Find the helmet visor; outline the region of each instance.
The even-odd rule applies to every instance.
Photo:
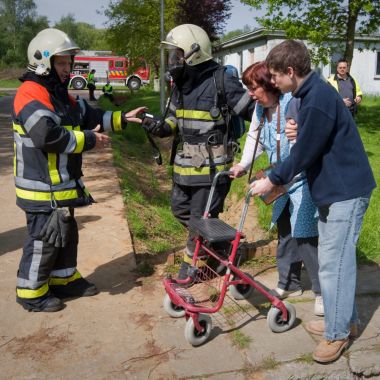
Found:
[[[184,63],[184,51],[181,49],[173,47],[171,47],[167,49],[167,58],[168,68],[169,70],[176,67],[182,67]]]

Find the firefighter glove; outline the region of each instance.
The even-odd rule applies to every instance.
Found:
[[[71,222],[71,216],[67,216],[67,211],[60,209],[55,209],[52,213],[40,232],[40,237],[44,242],[57,248],[64,247],[68,244],[70,236]]]
[[[66,247],[69,243],[71,236],[71,232],[73,217],[69,215],[66,214],[68,213],[64,210],[60,210],[61,212],[59,215],[58,219],[60,231],[61,241],[61,247]]]

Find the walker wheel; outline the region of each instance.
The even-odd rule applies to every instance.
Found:
[[[172,302],[168,294],[166,294],[163,300],[163,306],[165,311],[173,318],[180,318],[184,316],[185,316],[185,311],[182,307],[177,305]]]
[[[288,302],[283,302],[286,308],[288,313],[288,320],[283,320],[281,310],[272,306],[268,313],[267,318],[267,323],[272,332],[279,333],[284,332],[290,329],[293,325],[296,319],[296,309],[292,304]]]
[[[229,288],[230,293],[234,298],[236,300],[243,300],[249,298],[253,290],[253,287],[248,284],[238,284],[236,285],[230,285]],[[244,272],[247,276],[253,280],[253,276],[245,272]],[[238,277],[234,276],[234,280],[238,279],[236,278]]]
[[[199,324],[205,329],[200,333],[196,328],[192,317],[188,319],[185,328],[185,337],[188,342],[193,346],[199,346],[206,342],[211,334],[212,326],[212,321],[210,316],[206,314],[199,314],[198,319]]]

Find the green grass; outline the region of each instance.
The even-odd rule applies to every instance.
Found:
[[[131,123],[123,133],[112,137],[115,164],[119,169],[123,193],[127,211],[127,217],[138,253],[142,252],[151,254],[169,252],[183,246],[186,238],[186,232],[170,213],[171,167],[167,166],[169,154],[170,142],[156,139],[157,143],[161,145],[161,150],[164,160],[163,166],[157,166],[153,160],[150,146],[142,129],[137,125]],[[357,124],[377,182],[380,186],[380,128],[377,123],[380,118],[380,98],[364,96],[357,118]],[[370,205],[365,217],[358,247],[358,257],[360,263],[380,262],[380,225],[378,221],[377,211],[380,206],[380,192],[378,188],[373,191]],[[143,88],[133,94],[127,91],[116,95],[125,96],[125,102],[119,107],[114,106],[106,99],[102,97],[99,102],[104,109],[121,109],[125,111],[144,105],[148,107],[150,113],[159,115],[159,95],[153,92],[148,88]],[[269,228],[271,217],[271,206],[267,206],[260,200],[256,198],[255,202],[259,210],[259,225],[265,229]],[[247,188],[247,176],[233,181],[229,196],[235,195],[239,200],[245,195]],[[267,157],[264,153],[255,164],[255,169],[262,168],[268,165]],[[241,141],[241,147],[244,147],[244,136]]]
[[[357,250],[359,263],[364,264],[369,264],[372,262],[380,263],[380,225],[377,212],[380,206],[380,147],[379,143],[380,139],[380,129],[378,121],[380,120],[380,97],[370,96],[364,96],[357,115],[356,120],[360,134],[372,168],[378,187],[373,191],[370,204],[365,216],[361,232]],[[255,198],[255,203],[259,210],[259,224],[262,229],[269,229],[271,218],[272,206],[266,206],[259,198]],[[246,176],[233,182],[229,196],[236,194],[239,200],[244,196],[246,188]],[[260,168],[265,168],[268,164],[267,156],[264,153],[257,161],[254,166],[254,171]],[[241,142],[241,147],[244,147],[245,140],[243,138]]]
[[[280,364],[273,356],[269,356],[269,357],[263,359],[263,360],[259,365],[259,369],[266,370],[271,370],[277,368]]]
[[[21,84],[21,82],[17,79],[12,79],[10,80],[0,80],[0,88],[18,88]]]
[[[358,254],[359,262],[365,263],[372,261],[380,263],[380,227],[378,214],[380,205],[380,192],[379,188],[380,184],[380,129],[379,125],[380,115],[380,97],[370,97],[364,96],[357,115],[357,123],[361,137],[371,165],[378,187],[373,191],[369,207],[365,215],[358,246]]]
[[[308,364],[313,364],[314,362],[314,361],[313,357],[311,353],[307,353],[302,355],[296,359],[296,362]]]
[[[143,130],[140,125],[130,123],[122,133],[112,135],[112,142],[115,166],[118,168],[123,196],[126,207],[127,218],[134,242],[136,253],[154,255],[171,252],[183,246],[186,239],[186,231],[171,213],[170,202],[171,180],[167,167],[157,165],[153,159],[150,145]],[[125,112],[143,105],[148,107],[150,113],[159,115],[159,96],[145,87],[139,91],[132,94],[128,91],[124,92],[115,92],[115,97],[124,102],[120,106],[116,106],[103,97],[99,99],[100,106],[104,109],[112,110],[121,109]],[[163,148],[162,153],[165,158],[163,161],[167,162],[168,150]],[[157,139],[158,144],[162,143]]]
[[[258,216],[259,220],[259,226],[264,230],[268,230],[270,225],[272,211],[273,205],[266,206],[260,199],[261,198],[254,198],[254,202],[256,206],[259,210]],[[247,181],[248,177],[247,175],[233,181],[231,187],[228,197],[235,197],[239,200],[245,197],[248,187]],[[267,167],[269,164],[268,156],[264,153],[257,159],[254,165],[252,172],[254,173],[260,169]],[[239,162],[244,146],[246,138],[245,134],[240,140],[240,144],[241,150],[235,158],[235,162]],[[246,123],[246,131],[249,127],[249,123]]]
[[[234,330],[232,333],[232,344],[240,349],[244,349],[249,348],[251,341],[252,343],[252,338],[251,338],[243,333],[239,330]]]

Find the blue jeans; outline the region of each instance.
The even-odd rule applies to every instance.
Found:
[[[356,247],[364,215],[369,205],[370,193],[368,195],[349,200],[337,202],[323,207],[319,207],[319,220],[318,224],[319,234],[318,256],[319,260],[319,276],[325,311],[325,332],[324,337],[328,340],[341,340],[347,338],[350,332],[350,324],[359,322],[355,303],[356,275],[357,270],[356,261]]]

